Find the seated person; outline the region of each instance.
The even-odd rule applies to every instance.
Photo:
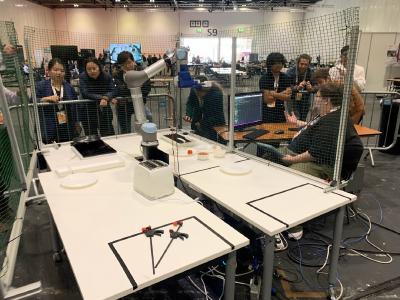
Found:
[[[118,54],[117,62],[119,66],[120,70],[115,75],[114,79],[116,86],[116,96],[123,98],[118,100],[115,102],[119,105],[117,107],[118,121],[120,127],[121,134],[130,133],[131,131],[131,117],[134,112],[134,109],[131,97],[131,93],[124,80],[124,74],[129,71],[137,69],[138,67],[135,62],[132,53],[124,51]],[[143,102],[146,103],[147,96],[150,92],[151,88],[150,80],[147,80],[141,87]],[[152,120],[152,116],[150,110],[145,106],[145,111],[147,119],[150,121]]]
[[[191,128],[198,134],[208,139],[217,141],[217,134],[213,127],[225,124],[225,120],[223,108],[223,95],[222,88],[217,83],[210,81],[204,76],[197,77],[203,85],[191,89],[188,100],[186,104],[186,114],[183,118],[184,121],[191,123]]]
[[[114,130],[112,124],[113,115],[111,107],[111,103],[114,103],[115,91],[111,76],[104,72],[100,63],[96,58],[89,58],[85,64],[85,71],[80,76],[80,89],[83,99],[87,99],[92,100],[92,103],[86,103],[84,107],[87,107],[87,112],[89,119],[86,125],[84,124],[86,135],[97,134],[103,136],[114,135]]]
[[[349,115],[354,125],[355,124],[359,124],[362,119],[365,112],[365,107],[363,99],[358,90],[354,85],[352,88],[351,97],[349,105]],[[313,75],[315,82],[319,85],[321,85],[330,81],[331,81],[328,68],[320,68],[315,71]]]
[[[43,142],[45,143],[70,141],[75,137],[79,135],[80,130],[77,121],[78,114],[77,107],[75,104],[62,105],[62,100],[77,100],[78,98],[72,86],[64,80],[65,74],[65,68],[61,60],[57,58],[54,58],[49,61],[48,69],[50,80],[42,80],[36,84],[36,96],[39,102],[44,102],[51,103],[54,105],[39,106],[39,116]]]
[[[310,67],[311,61],[311,57],[307,54],[301,54],[296,61],[296,65],[290,68],[286,73],[293,83],[292,92],[290,103],[290,110],[293,111],[298,118],[303,121],[306,121],[310,106],[310,97],[312,92],[314,91],[311,79],[312,79],[312,71]]]
[[[338,131],[340,122],[341,106],[343,95],[343,85],[338,83],[331,82],[321,85],[316,97],[316,104],[319,115],[303,127],[295,136],[288,146],[277,149],[282,155],[278,161],[268,153],[263,157],[265,158],[288,166],[299,171],[327,180],[332,180],[336,158],[336,150],[338,138]],[[362,142],[356,132],[352,122],[348,119],[345,141],[345,147],[353,149],[359,148],[363,148]]]
[[[264,93],[263,114],[263,123],[281,123],[285,122],[285,117],[284,113],[285,109],[284,102],[290,100],[291,94],[291,81],[288,76],[281,71],[286,61],[285,57],[280,53],[270,53],[267,58],[266,64],[267,72],[259,79],[259,89]]]

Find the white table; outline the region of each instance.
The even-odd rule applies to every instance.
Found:
[[[338,208],[335,227],[329,276],[330,291],[333,295],[333,287],[336,282],[337,266],[339,255],[339,249],[343,226],[344,206],[356,200],[356,196],[342,191],[336,190],[328,193],[324,192],[328,185],[317,179],[314,180],[304,176],[296,174],[278,166],[256,160],[246,160],[235,163],[248,165],[252,170],[249,174],[238,176],[227,175],[221,171],[220,166],[180,176],[186,182],[194,189],[210,198],[237,216],[266,234],[266,246],[264,250],[263,299],[270,299],[271,295],[274,249],[274,235]],[[185,161],[181,164],[185,168]]]
[[[211,68],[211,72],[212,71],[220,75],[230,75],[231,73],[231,68]],[[246,72],[238,70],[235,70],[236,75],[245,75],[246,73]]]
[[[227,272],[225,299],[233,299],[234,289],[235,250],[248,245],[249,240],[233,229],[182,192],[176,189],[174,194],[158,201],[149,201],[133,190],[133,166],[139,163],[121,150],[117,155],[125,159],[126,163],[125,167],[106,170],[93,173],[99,179],[95,185],[80,189],[66,189],[60,186],[62,179],[54,171],[38,174],[51,211],[77,281],[84,299],[116,299],[188,270],[222,256],[228,254],[229,268]],[[178,220],[184,220],[180,231],[190,235],[186,241],[175,240],[153,273],[150,246],[150,239],[141,234],[141,228],[150,225],[154,228],[160,226],[165,232],[161,237],[153,237],[154,262],[158,261],[170,240],[168,230],[174,226],[170,224]],[[78,160],[67,144],[56,150],[51,147],[44,157],[52,170],[65,164],[74,163]],[[121,149],[134,150],[133,143],[137,137],[132,135],[123,138],[110,138],[115,142],[121,142]],[[138,148],[134,151],[126,151],[132,155]],[[206,240],[208,247],[203,247]]]
[[[262,232],[266,234],[266,245],[264,253],[263,299],[270,299],[270,293],[272,285],[272,279],[274,248],[274,235],[330,211],[338,208],[329,274],[329,283],[333,286],[336,281],[336,272],[339,253],[339,243],[341,238],[344,209],[345,205],[356,200],[356,196],[340,191],[325,193],[326,184],[316,178],[315,180],[294,173],[272,164],[251,159],[246,159],[241,155],[231,153],[222,159],[215,158],[211,155],[209,161],[198,161],[195,156],[179,158],[179,174],[177,170],[177,162],[170,156],[170,164],[176,174],[181,176],[182,180],[199,192],[205,195]],[[130,157],[140,155],[140,137],[134,134],[103,139],[120,152]],[[220,167],[229,162],[249,165],[252,170],[249,174],[241,176],[227,175],[221,172]],[[170,151],[172,145],[159,138],[160,144],[159,148],[166,152]],[[46,159],[50,165],[56,167],[56,160],[46,157]],[[210,144],[204,140],[199,140],[197,144]],[[59,156],[68,157],[66,153],[60,152]],[[159,136],[168,132],[161,131]],[[189,138],[197,139],[190,134]]]

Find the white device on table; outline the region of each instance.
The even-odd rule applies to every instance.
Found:
[[[134,190],[150,200],[154,200],[170,195],[174,193],[174,182],[172,170],[167,164],[159,160],[147,160],[142,162],[135,166],[134,173]]]

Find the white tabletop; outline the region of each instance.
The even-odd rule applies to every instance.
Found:
[[[357,196],[340,191],[336,191],[329,193],[324,192],[325,185],[275,166],[252,160],[248,160],[236,163],[250,167],[251,172],[245,175],[228,175],[222,172],[220,167],[215,168],[182,176],[183,180],[190,184],[195,189],[211,198],[249,223],[271,236],[309,220],[355,200]]]
[[[231,73],[231,68],[211,68],[212,71],[221,75],[230,75]],[[236,74],[245,74],[245,72],[239,70],[235,70]]]
[[[133,166],[138,163],[127,154],[118,153],[126,162],[126,166],[92,173],[98,180],[95,185],[80,189],[68,189],[61,187],[62,178],[58,177],[55,172],[41,173],[39,177],[74,273],[84,299],[116,299],[133,292],[133,285],[129,278],[128,273],[133,278],[138,290],[228,253],[232,250],[231,244],[237,249],[248,244],[248,239],[237,232],[207,210],[177,189],[174,194],[161,200],[149,201],[134,191],[132,182],[133,174]],[[170,239],[168,230],[173,227],[170,223],[185,218],[181,231],[190,235],[186,241],[177,240],[172,243],[170,248],[153,274],[152,270],[149,239],[140,234],[141,228],[150,225],[154,228],[162,225],[165,232],[161,237],[153,237],[154,257],[157,261]],[[56,150],[52,150],[44,155],[52,169],[62,165],[67,161],[79,159],[71,156],[71,150],[66,145]],[[223,237],[225,241],[201,223],[203,222]],[[126,267],[126,274],[117,255]],[[207,240],[207,250],[202,247]],[[112,251],[111,244],[118,255]],[[135,147],[131,146],[127,153]]]
[[[203,139],[192,136],[186,136],[194,142],[192,147],[185,147],[179,146],[179,150],[174,146],[161,136],[169,133],[169,130],[161,130],[158,134],[159,146],[158,148],[166,153],[170,154],[169,159],[169,163],[175,174],[185,174],[219,166],[224,163],[240,161],[246,159],[236,154],[229,153],[223,158],[214,158],[213,145]],[[82,160],[72,151],[69,144],[65,144],[57,149],[50,146],[46,148],[44,155],[51,170],[56,170],[59,168],[72,167],[78,165],[91,165],[115,161],[115,157],[125,160],[140,156],[142,155],[140,144],[142,139],[140,135],[134,134],[117,136],[102,138],[105,142],[119,152],[116,154],[100,156],[92,158],[86,158]],[[204,161],[198,160],[197,153],[203,150],[204,149],[210,152],[208,160]],[[186,155],[188,150],[192,150],[193,155]],[[184,154],[176,157],[177,152]]]

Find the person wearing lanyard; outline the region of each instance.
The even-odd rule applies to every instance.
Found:
[[[294,137],[287,147],[281,147],[277,150],[284,155],[278,163],[282,163],[296,170],[327,180],[332,180],[336,157],[336,152],[341,112],[341,105],[343,97],[343,84],[335,82],[329,82],[322,85],[316,96],[315,103],[318,113],[313,120],[305,124],[302,128]],[[363,145],[350,119],[348,118],[345,141],[345,148],[357,149],[358,147],[362,153]],[[271,160],[267,154],[264,158]]]
[[[281,123],[286,122],[284,113],[285,109],[284,102],[290,100],[291,92],[291,82],[289,77],[281,71],[287,61],[281,53],[270,53],[267,58],[266,61],[267,72],[259,79],[259,87],[264,96],[263,111],[263,123]]]
[[[36,84],[36,97],[41,102],[46,102],[53,105],[39,106],[39,116],[42,134],[43,143],[60,142],[64,142],[72,140],[75,137],[79,135],[78,115],[77,106],[74,104],[62,104],[62,101],[67,100],[77,100],[78,98],[72,86],[64,80],[65,74],[65,68],[62,61],[58,58],[54,58],[49,61],[48,69],[50,80],[42,80]]]
[[[301,121],[306,121],[310,106],[310,98],[311,94],[314,90],[311,82],[312,74],[312,70],[310,69],[311,57],[307,54],[301,54],[296,61],[296,65],[288,70],[286,74],[291,79],[294,84],[292,88],[292,93],[291,100],[289,104],[289,111],[292,112],[292,110]]]

